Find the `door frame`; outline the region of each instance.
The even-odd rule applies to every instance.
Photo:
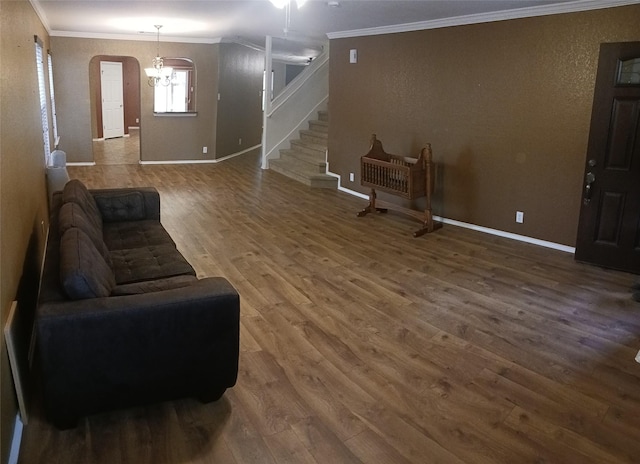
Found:
[[[123,63],[118,61],[112,61],[100,60],[100,87],[102,97],[100,101],[101,105],[103,134],[103,139],[121,137],[125,136],[124,97],[124,86]],[[119,78],[118,85],[120,90],[119,95],[119,110],[117,116],[119,127],[117,134],[113,134],[109,133],[109,138],[105,132],[105,121],[111,118],[107,118],[107,112],[111,110],[111,108],[106,108],[104,95],[105,93],[105,84],[104,73],[107,68],[112,68],[114,71],[114,82]],[[119,72],[115,71],[116,67]]]

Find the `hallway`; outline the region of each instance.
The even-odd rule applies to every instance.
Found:
[[[93,150],[94,160],[96,165],[117,165],[138,164],[140,160],[140,129],[129,128],[130,132],[129,136],[124,137],[93,141]]]

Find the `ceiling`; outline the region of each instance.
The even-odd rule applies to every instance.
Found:
[[[267,0],[196,1],[188,0],[79,0],[30,0],[52,36],[111,38],[142,40],[156,40],[156,24],[162,25],[161,41],[209,42],[228,41],[252,44],[263,48],[266,35],[274,37],[274,51],[279,50],[283,59],[296,56],[315,57],[328,37],[332,38],[353,35],[368,35],[375,32],[394,32],[400,25],[421,30],[423,24],[460,24],[543,14],[560,11],[600,8],[605,4],[617,4],[638,3],[633,0],[385,0],[309,0],[300,8],[291,0],[288,25],[286,9],[278,9]]]

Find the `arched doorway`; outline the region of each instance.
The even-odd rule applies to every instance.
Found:
[[[92,58],[89,65],[89,75],[91,103],[91,119],[93,146],[93,158],[96,165],[115,164],[137,164],[140,160],[140,116],[141,112],[140,93],[140,65],[136,58],[129,56],[96,55]],[[104,117],[106,106],[103,106],[102,73],[108,64],[111,69],[121,69],[122,101],[121,121],[122,129],[120,133],[109,130],[105,131],[105,120],[111,121],[110,116]]]

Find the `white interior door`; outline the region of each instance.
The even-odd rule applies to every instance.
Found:
[[[103,135],[104,139],[124,136],[124,120],[123,97],[123,82],[122,63],[100,61],[101,81],[102,109],[103,129]]]

